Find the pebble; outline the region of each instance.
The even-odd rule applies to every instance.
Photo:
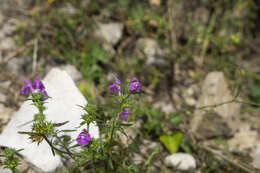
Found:
[[[119,23],[110,23],[106,24],[100,23],[99,22],[97,32],[96,30],[95,35],[108,43],[112,44],[113,45],[117,44],[120,39],[121,39],[123,32],[123,24]]]
[[[185,153],[177,153],[170,155],[166,157],[164,161],[165,165],[169,167],[173,167],[177,169],[178,170],[182,171],[186,171],[191,169],[195,169],[196,167],[196,162],[193,156],[189,154]]]

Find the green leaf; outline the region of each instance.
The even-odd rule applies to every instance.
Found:
[[[177,152],[178,151],[181,140],[182,134],[181,132],[176,132],[172,135],[164,135],[160,136],[160,140],[170,152],[172,154]]]
[[[173,113],[171,114],[170,115],[170,120],[172,124],[176,125],[180,124],[183,120],[183,117],[182,116],[178,114]]]

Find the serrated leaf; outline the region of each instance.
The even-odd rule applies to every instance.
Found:
[[[160,136],[160,140],[165,146],[169,151],[172,154],[177,152],[178,151],[181,140],[182,134],[181,132],[176,132],[172,135],[164,135]]]

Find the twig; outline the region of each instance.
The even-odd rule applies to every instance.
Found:
[[[241,161],[236,160],[232,158],[228,158],[228,156],[223,155],[222,152],[220,152],[209,147],[204,145],[200,145],[201,147],[210,152],[214,154],[219,156],[219,158],[220,158],[227,161],[236,166],[240,168],[249,173],[253,173],[256,172],[252,169],[254,168],[248,168],[247,166],[243,165],[245,163],[241,163]]]
[[[231,103],[236,102],[236,99],[231,99],[233,100],[226,101],[224,102],[211,105],[201,106],[202,107],[194,108],[199,110],[202,109],[209,108],[213,108],[224,105],[224,104],[228,104]]]
[[[35,39],[34,42],[33,59],[32,69],[33,73],[36,71],[37,63],[37,59],[38,45],[38,39]]]

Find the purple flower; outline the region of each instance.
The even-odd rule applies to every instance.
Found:
[[[139,81],[134,77],[133,77],[130,82],[129,85],[129,90],[132,92],[139,92],[141,89],[141,85]]]
[[[109,86],[109,90],[111,93],[115,93],[116,92],[120,93],[120,87],[121,81],[116,77],[114,78],[115,82],[116,83],[114,83]]]
[[[124,117],[122,118],[126,121],[128,118],[130,111],[129,113],[130,109],[131,108],[125,108],[119,113],[117,118],[119,118]]]
[[[38,76],[37,76],[33,84],[32,85],[35,90],[44,91],[45,87]]]
[[[24,80],[26,83],[22,86],[21,91],[22,94],[27,94],[31,92],[31,93],[40,92],[41,92],[43,96],[43,100],[44,100],[48,99],[48,95],[46,91],[45,92],[45,87],[39,77],[37,76],[34,82],[33,83],[29,80],[25,78]]]
[[[85,129],[82,130],[82,131],[78,136],[76,140],[78,144],[84,146],[88,145],[88,144],[91,139],[91,138],[87,130]]]
[[[120,85],[121,83],[121,82],[116,76],[114,79],[116,84]]]
[[[33,91],[33,87],[31,81],[25,78],[24,77],[24,81],[27,82],[22,86],[21,91],[22,94],[27,94]]]
[[[111,84],[109,87],[109,91],[112,93],[118,92],[119,94],[120,90],[120,86],[115,84]]]
[[[48,95],[46,91],[44,90],[41,91],[43,95],[43,100],[47,100],[49,96]]]

